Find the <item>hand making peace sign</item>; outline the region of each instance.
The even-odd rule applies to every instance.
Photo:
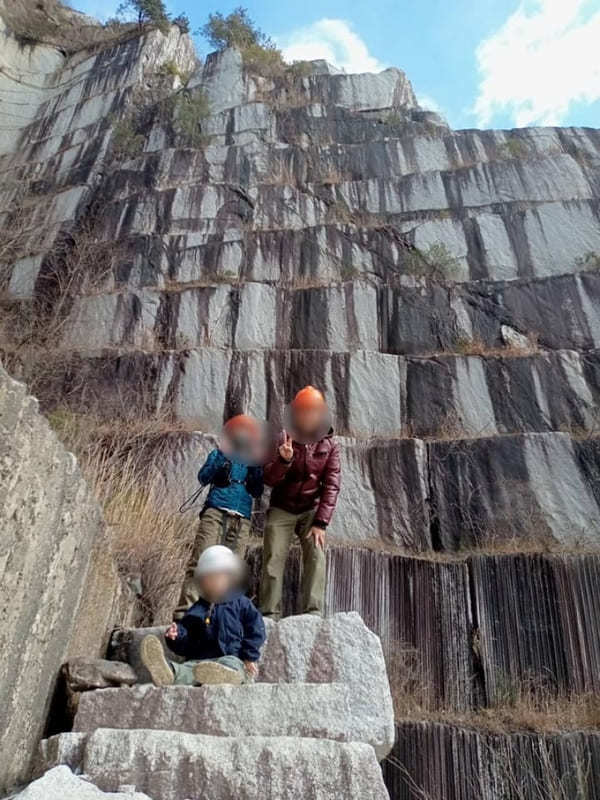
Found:
[[[293,459],[294,454],[292,437],[288,435],[284,429],[283,433],[284,437],[284,441],[279,448],[279,453],[282,459],[289,462]]]

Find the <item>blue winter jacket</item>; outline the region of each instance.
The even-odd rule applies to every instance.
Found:
[[[234,592],[218,603],[212,604],[202,598],[190,608],[184,617],[177,623],[178,635],[176,639],[168,642],[170,648],[179,655],[191,660],[215,658],[225,655],[233,655],[244,661],[257,661],[260,656],[260,651],[265,639],[265,629],[262,616],[249,598],[239,592]]]
[[[264,488],[262,467],[256,466],[251,466],[224,455],[221,450],[215,449],[209,453],[205,463],[198,473],[198,480],[204,485],[212,483],[218,470],[231,462],[231,481],[229,486],[225,487],[212,486],[205,502],[205,507],[220,508],[237,512],[249,519],[251,518],[253,499],[261,496]]]

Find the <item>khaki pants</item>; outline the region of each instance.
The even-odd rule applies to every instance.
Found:
[[[199,589],[194,576],[195,568],[199,557],[204,550],[210,546],[220,544],[228,547],[243,559],[245,557],[250,531],[250,521],[243,517],[213,508],[207,508],[200,517],[198,530],[184,579],[179,600],[174,615],[174,619],[180,619],[191,606],[199,600]]]
[[[293,514],[272,506],[268,511],[264,535],[263,561],[259,605],[263,615],[279,619],[281,615],[281,607],[284,571],[287,557],[294,535],[298,536],[302,551],[303,566],[302,587],[302,613],[324,614],[326,572],[325,552],[316,546],[313,538],[305,537],[311,528],[315,512],[311,510],[300,514]]]
[[[197,685],[194,677],[193,668],[202,661],[194,660],[181,663],[169,662],[175,676],[175,685],[183,685],[192,686]],[[205,659],[209,661],[214,661],[242,673],[242,683],[249,682],[247,674],[243,662],[235,656],[224,656],[219,658]]]

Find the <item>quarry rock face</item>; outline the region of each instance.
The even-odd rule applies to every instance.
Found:
[[[495,538],[530,537],[532,528],[558,543],[598,539],[598,507],[589,475],[589,442],[597,430],[598,271],[600,248],[599,188],[600,134],[592,129],[537,128],[514,131],[453,131],[418,106],[409,79],[397,68],[370,75],[346,75],[318,61],[302,76],[265,77],[247,68],[241,53],[232,49],[211,55],[198,67],[190,40],[175,28],[166,36],[154,31],[91,53],[50,57],[48,46],[35,48],[26,68],[38,75],[28,121],[16,123],[1,161],[24,186],[35,177],[37,237],[10,275],[9,294],[18,299],[42,293],[57,236],[84,227],[111,251],[111,267],[71,298],[60,332],[62,356],[47,377],[49,394],[67,392],[74,408],[91,410],[110,419],[128,410],[167,418],[191,433],[163,439],[172,452],[164,462],[164,478],[174,486],[197,469],[196,435],[211,436],[230,413],[248,412],[277,422],[283,406],[301,385],[315,381],[328,394],[338,433],[346,437],[342,496],[330,533],[352,542],[378,537],[413,550],[454,549]],[[189,97],[205,96],[211,113],[199,123],[203,144],[193,148],[173,135],[171,121],[151,116],[135,154],[116,158],[114,122],[144,85],[171,61],[188,79]],[[8,34],[10,68],[1,78],[11,98],[26,66]],[[14,186],[5,180],[6,199],[14,196]]]
[[[592,732],[577,732],[567,735],[551,735],[492,733],[433,723],[407,723],[398,724],[396,746],[392,757],[384,769],[387,784],[393,797],[403,800],[413,800],[416,785],[423,793],[449,800],[461,800],[466,797],[477,797],[483,800],[496,800],[500,797],[596,797],[599,777],[600,734]]]
[[[38,767],[52,784],[57,764],[83,773],[104,793],[131,787],[155,800],[218,797],[387,797],[376,759],[389,752],[394,736],[384,653],[400,718],[405,702],[463,720],[479,708],[500,705],[507,689],[540,684],[552,696],[575,698],[599,692],[600,473],[598,349],[600,345],[600,132],[586,127],[453,132],[439,116],[419,107],[407,76],[396,68],[374,75],[348,75],[319,60],[298,74],[260,75],[233,49],[211,55],[199,66],[190,39],[178,30],[135,32],[90,48],[60,49],[50,40],[25,46],[12,32],[8,6],[0,1],[2,47],[0,161],[1,230],[27,210],[28,236],[0,278],[5,300],[17,307],[52,307],[65,265],[93,241],[94,250],[62,308],[52,346],[35,367],[36,384],[47,411],[68,400],[69,410],[114,424],[124,418],[166,421],[150,443],[161,456],[154,468],[178,508],[227,416],[244,411],[280,424],[284,406],[301,386],[313,382],[326,392],[342,447],[343,488],[328,538],[341,546],[328,548],[328,613],[357,611],[367,627],[352,616],[284,621],[270,631],[258,685],[245,688],[247,717],[239,715],[230,689],[91,688],[128,682],[131,672],[73,662],[73,675],[82,690],[75,731],[43,741]],[[0,690],[5,783],[25,777],[31,753],[41,734],[54,674],[69,657],[98,655],[112,609],[114,569],[86,489],[17,385],[1,375],[0,422],[5,438],[6,484],[0,516],[8,533]],[[396,744],[383,769],[393,798],[490,799],[507,796],[595,797],[598,736],[594,733],[499,733],[431,721],[397,722]],[[177,116],[143,106],[158,76],[173,97],[209,102],[192,144],[177,132]],[[139,631],[125,630],[113,637],[113,657],[130,662],[139,679]],[[301,566],[292,552],[285,584],[284,611],[296,613]],[[18,639],[24,624],[40,631],[40,642]],[[123,131],[134,134],[134,148],[118,153]],[[191,712],[189,697],[206,698],[199,715]],[[253,550],[249,560],[256,581],[261,553]],[[144,125],[135,129],[132,109],[144,110]],[[22,426],[30,426],[35,443],[27,445]],[[100,621],[88,609],[107,609]]]
[[[108,539],[100,510],[80,472],[74,456],[65,450],[38,409],[37,401],[29,395],[25,386],[13,380],[0,367],[0,500],[1,556],[0,605],[1,609],[0,696],[0,748],[3,755],[0,768],[0,786],[8,786],[28,776],[30,759],[44,730],[60,666],[69,656],[101,654],[106,646],[108,634],[119,618],[121,585],[113,563],[106,561],[110,556]]]

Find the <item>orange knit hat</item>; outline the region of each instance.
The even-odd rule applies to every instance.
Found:
[[[292,402],[292,408],[297,410],[308,409],[325,409],[327,404],[323,395],[322,392],[311,385],[308,385],[299,391]]]
[[[245,432],[253,436],[260,436],[260,423],[253,417],[244,414],[240,414],[231,418],[225,423],[224,428],[225,432],[232,434],[239,432]]]

